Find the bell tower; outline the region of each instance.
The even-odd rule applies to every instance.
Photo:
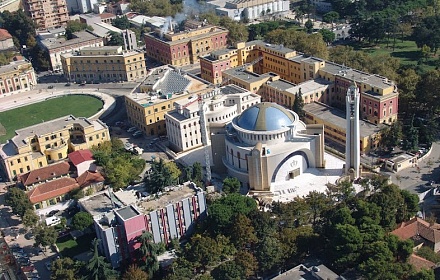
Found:
[[[359,113],[359,107],[360,97],[359,90],[356,84],[353,79],[352,85],[348,88],[346,96],[346,119],[347,123],[346,132],[346,148],[345,153],[346,157],[345,168],[345,173],[353,179],[360,177],[360,136]]]

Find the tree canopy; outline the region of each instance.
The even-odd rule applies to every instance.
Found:
[[[93,219],[92,215],[86,212],[79,212],[75,214],[72,219],[72,227],[76,230],[82,231],[87,228],[93,225]]]
[[[13,213],[21,217],[23,217],[26,212],[26,210],[32,210],[33,208],[31,202],[30,202],[28,197],[25,192],[21,189],[17,187],[13,187],[11,188],[10,188],[6,196],[6,201],[5,201],[7,205],[11,206],[12,210]]]

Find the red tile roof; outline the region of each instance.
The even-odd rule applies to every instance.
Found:
[[[99,14],[100,18],[102,19],[106,19],[116,17],[116,15],[111,13],[101,13],[103,14]]]
[[[11,39],[12,37],[10,33],[5,29],[0,29],[0,40],[4,40]]]
[[[87,149],[85,150],[79,150],[68,154],[68,157],[72,163],[76,166],[79,164],[84,162],[87,161],[93,160],[93,155],[91,151]]]
[[[418,235],[434,243],[440,242],[440,230],[437,229],[439,225],[435,224],[431,226],[429,223],[422,219],[416,217],[407,222],[404,222],[399,225],[398,228],[391,232],[393,234],[397,236],[400,240],[405,240]]]
[[[103,182],[105,180],[103,176],[98,172],[94,172],[86,171],[80,176],[76,178],[76,180],[78,184],[81,188],[91,185],[91,184]]]
[[[412,265],[413,265],[416,270],[427,269],[432,269],[435,265],[436,264],[432,262],[414,254],[413,254],[409,257],[408,262]]]
[[[70,164],[65,161],[58,163],[41,168],[22,174],[18,175],[18,181],[22,183],[25,187],[30,185],[57,177],[69,174]]]
[[[69,177],[66,177],[51,181],[46,183],[39,185],[27,193],[27,194],[32,204],[40,202],[66,194],[74,189],[79,188],[79,186],[75,179]]]

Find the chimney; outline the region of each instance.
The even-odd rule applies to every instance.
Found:
[[[173,32],[173,25],[172,20],[173,19],[169,18],[169,27],[171,32]]]

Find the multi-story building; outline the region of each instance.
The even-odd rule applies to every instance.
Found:
[[[351,82],[355,81],[359,88],[361,96],[361,117],[375,124],[384,123],[392,123],[397,119],[398,109],[398,91],[393,82],[382,76],[370,74],[318,58],[305,55],[280,45],[265,44],[262,40],[239,44],[234,48],[215,52],[200,59],[202,78],[214,83],[233,83],[252,91],[270,97],[270,92],[264,92],[263,84],[270,81],[268,75],[276,74],[283,80],[297,85],[297,89],[291,89],[292,94],[301,88],[303,95],[308,86],[305,82],[313,80],[319,85],[313,85],[320,88],[318,95],[325,94],[324,98],[316,96],[319,101],[341,109],[345,109],[345,94]],[[317,98],[313,98],[305,102],[312,102]],[[263,101],[270,101],[269,98]]]
[[[27,14],[34,22],[36,24],[37,28],[41,30],[50,28],[55,27],[65,26],[69,20],[68,8],[67,7],[66,0],[23,0],[22,2],[24,10]]]
[[[85,47],[75,54],[69,53],[61,55],[61,60],[63,72],[66,78],[70,81],[91,83],[96,82],[127,81],[133,81],[145,77],[147,72],[145,62],[144,53],[136,51],[123,51],[123,46],[105,46],[100,48],[92,47]]]
[[[92,12],[94,7],[94,5],[98,3],[98,0],[66,0],[67,8],[68,6],[68,11],[73,14],[74,13],[78,13],[82,14]]]
[[[227,86],[217,89],[202,95],[205,120],[207,135],[211,135],[213,129],[212,126],[219,127],[223,126],[230,122],[234,117],[240,114],[244,110],[260,102],[261,98],[259,95],[250,92],[234,85],[227,85]],[[177,152],[182,152],[202,146],[202,140],[200,118],[199,96],[194,95],[189,99],[182,99],[175,102],[175,110],[169,112],[165,115],[167,134],[171,149]]]
[[[215,9],[216,14],[220,16],[226,16],[234,20],[238,21],[243,20],[247,20],[251,21],[266,17],[272,17],[278,15],[283,15],[290,11],[290,1],[279,0],[275,1],[269,0],[224,0],[214,0],[207,2],[207,5]]]
[[[110,193],[106,191],[86,199],[80,200],[80,206],[94,217],[94,225],[97,236],[101,241],[100,248],[102,252],[111,263],[113,267],[119,267],[122,262],[135,256],[134,251],[139,248],[140,244],[136,239],[146,231],[152,233],[154,243],[161,242],[167,244],[173,239],[179,239],[192,232],[196,221],[206,216],[206,202],[205,193],[201,190],[195,188],[193,183],[190,183],[174,187],[166,188],[167,193],[157,198],[153,197],[143,201],[138,197],[135,198],[139,207],[137,207],[132,204],[126,205],[116,197],[116,193]]]
[[[109,131],[107,125],[99,120],[89,120],[86,118],[77,118],[70,115],[21,129],[15,131],[16,135],[5,144],[0,146],[0,161],[1,167],[9,180],[13,180],[17,175],[40,168],[52,163],[66,159],[69,152],[83,149],[87,149],[106,141],[110,140]]]
[[[346,143],[346,121],[345,114],[343,111],[318,102],[313,102],[304,106],[305,117],[304,119],[306,124],[323,124],[325,131],[325,138],[326,142],[330,142],[334,145],[335,144],[339,145],[339,148],[345,147]],[[367,121],[361,120],[359,121],[360,133],[360,151],[364,154],[378,147],[378,145],[380,138],[380,132],[383,125],[376,125]]]
[[[128,118],[131,124],[135,126],[147,135],[165,135],[167,131],[165,120],[165,113],[174,109],[174,103],[180,100],[187,99],[194,94],[202,94],[211,90],[206,82],[183,73],[168,66],[156,68],[150,72],[145,80],[140,86],[140,92],[134,92],[125,96],[125,101]]]
[[[173,31],[173,23],[169,24],[170,30],[157,29],[145,36],[146,51],[146,55],[165,64],[180,66],[198,63],[200,56],[204,56],[215,50],[227,48],[227,40],[228,30],[217,26],[208,25],[200,22],[188,21],[187,20],[184,31]]]
[[[14,61],[7,65],[0,66],[0,85],[1,95],[7,95],[15,93],[22,91],[28,91],[33,88],[37,84],[36,75],[31,63],[23,59],[22,60]]]
[[[63,54],[76,52],[86,47],[100,47],[104,46],[103,38],[98,37],[86,31],[82,31],[74,33],[74,38],[67,40],[63,37],[55,38],[56,37],[46,38],[38,42],[42,47],[49,54],[49,58],[51,65],[52,70],[57,71],[62,71],[61,55]]]

